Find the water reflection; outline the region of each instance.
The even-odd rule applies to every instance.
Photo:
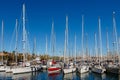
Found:
[[[106,80],[120,80],[120,79],[119,75],[115,74],[113,74],[107,73],[106,76]]]
[[[94,80],[106,80],[106,74],[103,74],[91,73],[94,78]]]
[[[22,74],[18,74],[12,75],[12,79],[17,80],[30,80],[32,75],[32,73],[26,73]]]
[[[62,80],[62,76],[63,74],[59,72],[60,73],[56,73],[48,74],[48,80]]]
[[[77,75],[80,79],[81,80],[89,80],[89,73],[88,72],[86,73],[81,73],[83,74],[77,73]]]
[[[42,71],[44,72],[35,72],[31,73],[19,74],[13,75],[13,73],[10,73],[0,72],[0,80],[120,80],[120,75],[112,74],[107,74],[109,73],[105,74],[99,74],[91,72],[85,73],[84,74],[72,73],[63,75],[62,71],[61,73],[50,74],[49,75],[47,71]]]
[[[76,80],[76,76],[77,78],[76,73],[75,71],[74,73],[64,74],[63,76],[63,80]]]

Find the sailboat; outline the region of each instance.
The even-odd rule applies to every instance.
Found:
[[[66,65],[65,61],[66,63],[65,56],[65,55],[68,51],[68,16],[66,16],[66,24],[65,37],[65,45],[64,58],[65,67],[63,69],[63,73],[65,74],[73,72],[77,71],[76,70],[76,66],[75,68],[74,63],[69,61],[69,55],[68,58],[68,63]]]
[[[102,64],[102,60],[101,62],[102,58],[102,43],[101,30],[100,18],[98,19],[99,27],[99,41],[100,39],[99,43],[100,49],[100,54],[99,63],[95,65],[94,66],[92,69],[93,72],[101,74],[105,72],[106,70],[104,66]],[[96,40],[96,39],[95,38],[95,40]],[[96,52],[96,54],[97,54],[97,53]]]
[[[3,57],[4,56],[3,49],[3,42],[4,30],[4,23],[2,19],[2,33],[1,44],[2,54],[1,55],[2,59],[0,65],[0,72],[4,72],[5,71],[5,67],[3,63],[4,62]]]
[[[22,73],[31,72],[32,71],[30,65],[30,63],[25,61],[25,49],[26,37],[27,33],[25,27],[25,4],[23,4],[23,41],[22,39],[23,43],[23,65],[22,66],[24,67],[19,67],[15,68],[12,70],[13,74],[18,74]]]
[[[114,48],[113,53],[113,57],[114,55],[113,59],[113,63],[108,63],[106,67],[106,72],[111,73],[120,74],[120,67],[119,69],[120,62],[119,64],[120,60],[119,49],[118,50],[119,44],[117,33],[116,25],[115,16],[115,12],[113,12],[113,50]],[[118,61],[117,63],[116,56],[118,56]]]
[[[89,71],[89,67],[86,63],[85,65],[85,61],[84,63],[83,61],[80,66],[79,64],[77,68],[79,73],[85,73]],[[84,49],[83,45],[84,41],[84,17],[82,15],[82,42],[81,40],[82,48],[82,52],[83,58],[82,56],[83,60],[84,61]]]
[[[51,49],[52,47],[53,59],[49,60],[47,63],[48,68],[48,72],[49,74],[53,73],[57,73],[61,71],[61,67],[54,59],[54,54],[55,48],[54,50],[55,44],[55,40],[54,27],[54,22],[52,22],[52,26],[51,37],[51,47],[52,45]]]

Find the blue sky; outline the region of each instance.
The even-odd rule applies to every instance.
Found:
[[[36,38],[36,51],[39,53],[43,54],[45,51],[45,42],[46,34],[48,37],[48,49],[51,54],[49,46],[50,42],[50,38],[52,23],[52,18],[54,21],[54,25],[56,36],[56,53],[60,55],[63,52],[64,48],[64,44],[65,24],[65,18],[67,14],[68,16],[69,36],[69,46],[71,51],[73,50],[74,52],[74,36],[76,32],[77,40],[77,51],[82,49],[81,48],[81,15],[84,15],[84,25],[85,23],[84,29],[85,27],[84,31],[85,35],[87,32],[88,36],[88,45],[90,49],[91,52],[93,52],[94,46],[94,33],[96,32],[98,36],[98,17],[102,18],[101,19],[101,23],[103,51],[105,54],[106,50],[106,29],[108,30],[110,43],[110,48],[112,51],[112,33],[113,29],[112,25],[112,12],[115,11],[116,13],[115,15],[117,27],[118,37],[120,37],[120,11],[120,1],[118,0],[1,0],[0,3],[0,17],[1,23],[3,19],[4,21],[4,50],[8,51],[12,51],[14,50],[15,40],[15,22],[16,18],[18,19],[19,23],[20,30],[19,31],[19,42],[18,47],[20,52],[22,51],[21,48],[22,41],[21,36],[22,32],[21,28],[22,26],[20,24],[22,20],[22,4],[25,3],[26,7],[26,28],[29,33],[28,38],[29,36],[30,52],[34,51],[33,50],[33,41],[35,36]],[[1,32],[1,27],[0,30]]]

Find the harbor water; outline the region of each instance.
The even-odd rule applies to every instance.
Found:
[[[82,74],[76,73],[72,73],[64,75],[63,75],[62,71],[61,73],[52,74],[48,74],[47,71],[43,71],[41,72],[36,72],[30,73],[18,74],[14,75],[11,73],[0,72],[0,80],[120,80],[119,77],[120,79],[120,75],[112,74],[98,74],[91,72]]]

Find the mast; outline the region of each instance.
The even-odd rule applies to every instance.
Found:
[[[77,59],[76,52],[76,33],[75,36],[75,64],[76,62],[76,57]]]
[[[55,56],[54,51],[55,53],[55,39],[54,26],[54,21],[52,21],[52,25],[51,36],[51,48],[53,55],[54,56]]]
[[[2,31],[1,35],[2,33],[1,37],[2,36],[1,40],[1,44],[2,56],[2,65],[3,63],[3,56],[4,52],[3,54],[4,44],[4,23],[2,19]]]
[[[98,21],[99,29],[99,40],[100,52],[100,62],[102,59],[102,43],[101,30],[101,21],[99,17]]]
[[[68,55],[68,16],[66,16],[66,52]]]
[[[88,49],[88,34],[86,32],[86,60],[88,61],[89,54]]]
[[[97,43],[97,37],[95,32],[95,48],[96,58],[97,60],[95,61],[98,61],[98,54]]]
[[[118,56],[118,41],[117,34],[116,25],[115,16],[115,12],[113,12],[113,38],[114,36],[113,40],[114,38],[113,44],[113,46],[114,48],[116,43],[116,49],[115,50]]]
[[[107,46],[107,56],[108,54],[107,58],[109,59],[109,55],[110,57],[109,52],[109,41],[108,32],[108,30],[106,34]]]
[[[17,51],[18,39],[18,20],[16,18],[16,40],[15,49],[15,53],[16,57],[15,60],[17,64]]]
[[[120,36],[119,38],[119,64],[120,62]]]
[[[48,50],[47,52],[47,50],[48,46],[47,48],[48,45],[47,42],[47,34],[46,37],[46,53],[45,51],[47,57]]]
[[[82,38],[81,42],[82,46],[82,55],[84,61],[84,45],[83,47],[84,41],[84,16],[82,14]]]
[[[64,63],[65,61],[66,54],[68,54],[68,16],[66,16],[66,25],[65,34],[65,38],[64,51]]]
[[[34,49],[33,47],[34,51],[34,55],[36,56],[36,38],[34,38]]]
[[[25,53],[26,41],[26,35],[25,22],[25,4],[23,4],[23,41],[22,39],[23,43],[23,60],[25,63]]]
[[[65,32],[65,38],[64,49],[64,62],[65,62],[66,50],[66,29]]]

